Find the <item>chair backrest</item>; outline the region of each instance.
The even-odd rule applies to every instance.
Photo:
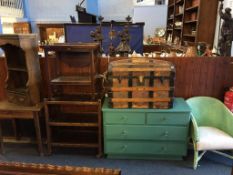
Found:
[[[208,126],[215,127],[219,129],[225,130],[224,127],[226,126],[225,121],[224,123],[226,117],[225,116],[226,109],[223,103],[217,99],[210,97],[193,97],[189,99],[188,98],[187,102],[191,108],[192,113],[195,118],[197,122],[198,126]]]

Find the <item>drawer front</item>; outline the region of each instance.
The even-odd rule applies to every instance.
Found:
[[[108,125],[104,126],[104,138],[108,140],[109,139],[128,140],[169,140],[184,141],[184,143],[187,139],[187,135],[188,131],[187,127],[177,126],[134,126],[126,125],[122,126],[118,125]]]
[[[19,118],[20,120],[20,118],[25,119],[32,119],[33,117],[33,112],[29,111],[25,112],[17,111],[15,111],[1,110],[0,113],[0,118],[5,119]]]
[[[189,113],[148,113],[147,116],[147,124],[152,125],[188,125],[190,120],[190,116]]]
[[[132,141],[121,141],[123,142],[115,141],[107,141],[105,144],[105,154],[138,154],[149,155],[147,154],[154,155],[186,155],[187,151],[187,146],[185,143],[181,142],[152,142]]]
[[[135,112],[129,113],[123,113],[119,112],[113,113],[115,112],[111,112],[107,113],[104,113],[104,124],[145,124],[145,113],[133,113]]]

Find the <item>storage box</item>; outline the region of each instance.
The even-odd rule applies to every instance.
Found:
[[[169,62],[160,60],[156,60],[147,58],[134,58],[111,62],[108,68],[108,79],[110,83],[110,89],[109,93],[110,101],[110,106],[114,108],[149,108],[166,109],[172,107],[172,103],[174,92],[174,88],[175,68],[173,64]]]

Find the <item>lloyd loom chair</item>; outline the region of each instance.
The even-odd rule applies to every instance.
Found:
[[[202,157],[206,151],[212,151],[219,154],[227,157],[233,160],[233,156],[227,154],[219,151],[220,150],[233,150],[233,115],[225,106],[222,102],[217,99],[209,97],[194,97],[187,100],[187,102],[191,108],[192,121],[192,125],[191,136],[193,141],[194,151],[194,159],[193,168],[196,169],[199,161]],[[199,156],[199,152],[201,152],[200,154]]]

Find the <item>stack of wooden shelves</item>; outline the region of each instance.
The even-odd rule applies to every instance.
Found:
[[[168,6],[167,29],[167,41],[178,45],[193,44],[197,42],[205,42],[213,46],[215,32],[218,1],[216,0],[211,1],[203,0],[169,0]]]
[[[97,149],[97,154],[99,157],[102,153],[102,142],[101,137],[102,133],[101,104],[101,94],[97,87],[98,83],[97,76],[99,72],[99,60],[97,56],[97,53],[99,49],[99,44],[93,43],[87,44],[59,44],[44,46],[42,47],[45,51],[48,80],[48,99],[45,99],[45,111],[47,132],[48,148],[48,153],[51,154],[53,146],[86,148],[93,148]]]

